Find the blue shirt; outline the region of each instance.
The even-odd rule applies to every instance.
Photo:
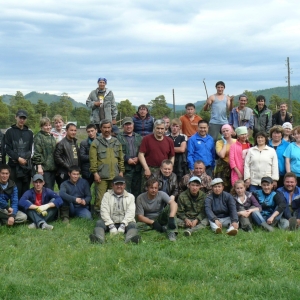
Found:
[[[269,145],[270,147],[275,149],[278,159],[279,174],[280,176],[284,176],[286,172],[285,163],[285,158],[283,155],[285,151],[285,150],[289,145],[290,143],[282,139],[280,144],[275,148],[272,143],[272,140],[269,141]]]
[[[291,172],[295,173],[297,177],[300,177],[300,147],[297,146],[295,142],[293,142],[289,144],[289,145],[285,150],[283,154],[283,156],[290,159],[290,162]]]

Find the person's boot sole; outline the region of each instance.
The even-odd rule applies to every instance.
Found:
[[[184,232],[184,236],[188,237],[191,236],[191,232],[189,230],[185,230]]]
[[[91,233],[89,237],[92,244],[93,243],[98,243],[102,244],[106,241],[104,241],[96,236],[97,235],[92,234]]]
[[[221,228],[217,228],[215,231],[216,234],[218,234],[222,233],[222,229]]]
[[[236,229],[232,229],[234,230],[229,230],[231,231],[225,233],[230,236],[235,236],[238,232],[238,230]]]

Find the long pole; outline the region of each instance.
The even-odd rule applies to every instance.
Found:
[[[292,109],[293,111],[292,106],[291,96],[290,81],[290,70],[289,57],[287,57],[287,61],[288,77],[288,92],[289,106],[289,110],[292,114]]]
[[[176,115],[174,114],[176,114],[175,105],[175,93],[173,88],[172,92],[173,90],[173,117],[174,119]]]
[[[205,89],[207,97],[208,100],[208,94],[205,81],[205,77],[203,80],[203,82]]]

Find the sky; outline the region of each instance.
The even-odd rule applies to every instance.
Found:
[[[58,95],[65,92],[77,101],[85,103],[90,91],[97,87],[97,78],[104,77],[108,80],[107,87],[113,91],[117,102],[128,99],[135,105],[146,104],[159,95],[165,95],[167,102],[172,103],[172,89],[174,89],[176,104],[183,104],[207,99],[203,83],[204,78],[209,95],[215,93],[215,83],[221,79],[226,85],[225,93],[232,95],[239,95],[245,90],[251,91],[287,85],[287,73],[286,58],[290,57],[291,77],[291,85],[300,85],[300,3],[294,0],[239,1],[235,0],[221,1],[183,1],[113,0],[107,1],[97,0],[45,0],[41,1],[33,0],[0,0],[1,9],[0,28],[0,94],[14,94],[20,90],[24,95],[32,91],[52,93]]]

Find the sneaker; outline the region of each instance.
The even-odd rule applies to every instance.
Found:
[[[289,220],[289,230],[291,231],[295,231],[297,226],[297,221],[296,217],[291,217]]]
[[[234,236],[238,233],[238,230],[236,229],[232,226],[230,226],[226,232],[227,235]]]
[[[48,224],[45,222],[44,222],[41,227],[42,230],[52,230],[54,227],[53,226]]]
[[[30,223],[32,224],[28,225],[28,228],[31,229],[36,229],[37,227],[35,223]]]
[[[173,242],[176,241],[176,236],[175,232],[169,232],[168,237],[169,240]]]
[[[191,236],[191,231],[189,230],[185,230],[184,233],[184,235],[188,237]]]
[[[219,226],[217,229],[216,227],[215,233],[218,234],[222,233],[222,230]]]

